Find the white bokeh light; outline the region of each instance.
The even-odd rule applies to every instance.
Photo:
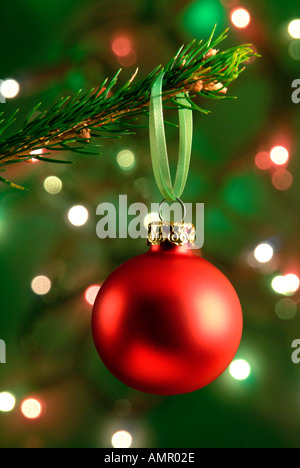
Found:
[[[272,246],[267,243],[263,243],[258,245],[254,251],[254,256],[257,261],[261,263],[267,263],[273,258],[274,254],[274,250]]]
[[[19,83],[15,80],[11,79],[8,79],[3,81],[0,87],[0,91],[3,97],[4,96],[6,98],[11,99],[17,96],[19,92],[20,88],[20,87]]]
[[[85,299],[87,302],[89,304],[93,306],[95,302],[97,296],[100,290],[101,286],[99,285],[92,285],[86,289],[85,294]]]
[[[134,168],[135,164],[135,156],[133,152],[129,150],[123,150],[119,152],[117,156],[117,162],[121,169],[126,170],[124,171],[128,170],[128,171]]]
[[[78,227],[83,225],[87,222],[89,215],[88,211],[84,206],[78,205],[73,207],[69,210],[68,214],[68,218],[71,224]]]
[[[286,288],[286,294],[293,294],[298,291],[298,290],[300,286],[300,280],[298,276],[294,274],[288,274],[285,276]]]
[[[288,27],[288,31],[291,37],[295,39],[300,39],[300,19],[296,19],[290,22]]]
[[[250,24],[251,18],[250,14],[246,9],[242,8],[236,8],[231,14],[231,20],[234,26],[240,29],[244,29],[245,28]]]
[[[25,400],[24,400],[21,406],[21,411],[24,416],[28,419],[36,419],[40,417],[42,413],[42,405],[37,399],[33,398],[29,398]]]
[[[128,448],[131,446],[132,442],[132,435],[128,432],[124,430],[122,430],[113,434],[111,441],[112,446],[116,448]]]
[[[7,392],[1,392],[0,395],[0,411],[3,412],[9,412],[13,410],[15,406],[16,402],[16,400],[14,396],[11,393]]]
[[[284,276],[280,275],[276,276],[272,281],[272,287],[275,292],[279,294],[286,295],[292,295],[296,292],[297,292],[300,286],[300,280],[298,276],[294,274],[288,274]]]
[[[241,380],[246,380],[249,376],[251,372],[251,368],[248,362],[244,360],[236,360],[231,363],[231,364],[229,368],[230,375],[236,380],[243,381]]]
[[[46,276],[41,275],[34,278],[31,283],[31,287],[34,293],[38,295],[45,295],[50,291],[52,284],[50,279]]]
[[[273,148],[270,153],[270,157],[273,163],[280,166],[281,165],[283,165],[287,163],[289,159],[289,152],[285,147],[281,146],[277,146]]]
[[[61,192],[63,186],[62,182],[58,177],[54,176],[50,176],[46,178],[44,182],[44,188],[48,193],[53,195],[57,194]]]

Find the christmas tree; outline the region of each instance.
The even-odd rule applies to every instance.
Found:
[[[16,0],[3,5],[0,20],[3,47],[0,65],[0,142],[1,196],[0,217],[2,299],[0,321],[0,447],[297,447],[298,419],[297,317],[299,288],[298,223],[297,152],[299,148],[299,120],[297,90],[300,31],[296,0],[285,4],[258,0],[241,4],[232,0],[165,1],[99,2],[24,2]],[[169,155],[176,154],[178,145],[177,108],[186,108],[177,96],[187,92],[194,119],[193,149],[184,202],[205,204],[205,241],[200,254],[222,270],[237,290],[245,317],[242,342],[232,365],[218,380],[197,392],[169,397],[140,393],[118,381],[100,361],[93,343],[90,324],[93,302],[103,282],[119,264],[145,251],[145,239],[117,238],[99,239],[96,232],[99,203],[119,204],[119,194],[127,194],[129,204],[140,201],[147,205],[162,201],[151,169],[148,120],[151,88],[164,67],[163,99]],[[172,171],[176,161],[170,157]],[[245,65],[247,70],[237,79]]]

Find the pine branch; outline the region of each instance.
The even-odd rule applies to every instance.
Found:
[[[16,121],[17,110],[9,118],[0,120],[0,169],[2,173],[9,164],[30,161],[33,157],[42,161],[62,163],[62,161],[31,154],[34,150],[46,149],[52,152],[68,150],[83,154],[100,154],[98,145],[94,144],[96,139],[119,137],[129,134],[139,127],[136,123],[137,117],[148,113],[152,85],[163,69],[165,73],[163,84],[163,101],[166,108],[179,108],[183,106],[175,97],[180,93],[185,92],[193,110],[208,114],[207,110],[201,108],[192,101],[197,96],[214,99],[226,99],[227,88],[244,70],[243,64],[256,55],[250,45],[239,46],[220,52],[214,48],[227,37],[227,30],[213,41],[214,31],[207,42],[193,40],[188,46],[180,49],[175,57],[163,68],[159,66],[142,81],[133,84],[137,71],[129,81],[112,95],[112,90],[116,85],[120,70],[111,81],[105,80],[98,89],[93,89],[84,94],[81,90],[72,98],[68,97],[59,99],[50,109],[33,118],[34,113],[40,108],[41,103],[37,104],[30,113],[19,130],[14,134],[3,140],[2,134]],[[4,182],[14,187],[21,188],[1,178],[0,182]]]

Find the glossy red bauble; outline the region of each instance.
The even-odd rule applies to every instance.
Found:
[[[227,368],[236,354],[242,336],[242,312],[238,297],[233,287],[226,277],[214,266],[202,258],[195,256],[192,250],[181,246],[158,246],[151,246],[148,252],[131,259],[116,269],[103,284],[94,305],[92,320],[92,328],[95,345],[103,362],[113,375],[129,386],[145,393],[167,395],[188,393],[204,387],[219,377]]]

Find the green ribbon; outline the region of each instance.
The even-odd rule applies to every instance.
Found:
[[[162,89],[164,74],[163,71],[154,83],[151,92],[149,125],[150,135],[150,142],[151,156],[154,175],[157,185],[164,199],[169,200],[176,200],[182,195],[187,181],[191,155],[193,128],[193,121],[191,105],[185,97],[185,93],[181,93],[176,97],[184,107],[179,108],[179,154],[174,186],[172,184],[169,165],[164,123],[162,97]]]

